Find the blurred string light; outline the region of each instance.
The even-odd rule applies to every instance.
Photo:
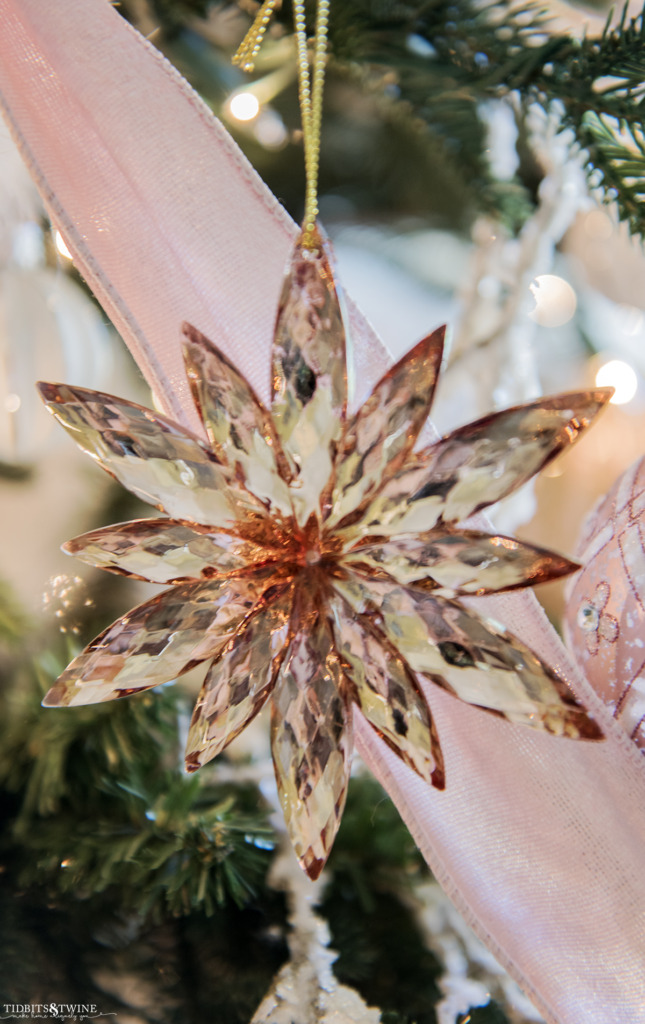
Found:
[[[601,387],[611,386],[615,388],[615,392],[610,402],[616,405],[624,405],[630,402],[636,394],[638,387],[638,377],[633,367],[629,364],[622,360],[612,359],[602,365],[598,370],[595,377],[596,386]]]
[[[54,237],[55,241],[55,245],[58,253],[66,259],[70,260],[72,259],[72,255],[65,242],[61,233],[57,230]]]
[[[228,101],[228,110],[231,117],[235,120],[243,122],[250,121],[257,117],[260,110],[260,103],[256,95],[251,90],[241,90],[232,94]]]
[[[254,135],[258,142],[267,149],[279,149],[286,144],[288,137],[288,133],[280,115],[275,111],[269,108],[265,108],[261,112],[254,126]]]
[[[279,149],[288,142],[288,132],[278,112],[270,107],[271,101],[293,82],[296,74],[295,62],[288,61],[286,66],[282,66],[251,83],[235,90],[228,98],[223,107],[222,113],[225,119],[237,125],[239,129],[252,136],[266,149]]]
[[[529,315],[535,322],[544,327],[556,327],[564,325],[572,319],[577,307],[577,300],[575,291],[567,281],[556,275],[539,275],[530,286],[536,305]]]
[[[248,134],[252,135],[258,143],[267,149],[281,149],[288,140],[288,132],[279,114],[269,106],[263,106],[255,93],[251,88],[237,91],[230,96],[226,103],[224,111],[229,120],[233,121]]]

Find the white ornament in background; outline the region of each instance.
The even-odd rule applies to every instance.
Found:
[[[10,256],[12,244],[12,232],[21,222],[38,220],[42,212],[39,196],[21,157],[12,140],[4,120],[0,118],[0,262],[6,262]]]
[[[537,276],[529,287],[536,304],[535,308],[529,315],[537,324],[549,328],[562,326],[572,320],[577,308],[577,298],[575,290],[564,278],[553,274],[542,274]]]
[[[0,461],[12,465],[30,464],[42,456],[45,443],[52,432],[52,418],[46,414],[35,388],[38,379],[73,382],[83,386],[104,388],[112,373],[112,344],[101,314],[79,287],[63,273],[41,266],[20,266],[15,263],[0,271]]]
[[[62,272],[45,267],[43,232],[39,222],[44,216],[37,193],[3,122],[0,126],[0,462],[13,466],[30,465],[42,455],[44,444],[55,426],[42,407],[34,386],[37,379],[68,380],[87,387],[105,386],[112,369],[111,343],[102,316],[82,290]]]

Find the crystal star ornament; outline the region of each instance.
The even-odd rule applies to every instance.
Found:
[[[240,733],[268,700],[271,706],[271,741],[277,784],[288,830],[303,869],[316,879],[330,853],[345,803],[352,749],[352,717],[356,709],[408,766],[438,790],[446,785],[440,741],[418,677],[491,714],[553,734],[578,739],[601,739],[601,731],[555,673],[518,639],[459,602],[458,597],[490,594],[553,579],[578,568],[560,555],[462,524],[474,513],[511,493],[578,437],[612,393],[606,389],[556,396],[487,416],[420,450],[414,449],[431,404],[443,350],[443,328],[427,336],[384,375],[357,413],[348,413],[345,332],[327,244],[318,232],[296,242],[280,299],[273,346],[271,410],[266,409],[231,362],[193,326],[183,325],[187,375],[207,441],[155,412],[105,394],[64,385],[39,385],[49,410],[105,471],[166,515],[95,530],[66,543],[65,550],[93,566],[169,587],[112,624],[77,656],[46,695],[46,706],[89,704],[134,694],[172,680],[202,662],[208,667],[191,721],[185,761],[190,772],[210,761]]]

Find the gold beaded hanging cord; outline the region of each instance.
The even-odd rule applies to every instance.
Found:
[[[315,224],[318,213],[318,179],[324,82],[327,58],[327,44],[330,2],[326,0],[319,0],[317,7],[311,72],[307,37],[304,0],[293,0],[294,20],[297,56],[299,99],[303,136],[306,179],[305,208],[303,223],[303,247],[315,248]],[[233,59],[233,63],[251,72],[272,15],[281,0],[265,0],[251,28],[245,37]]]

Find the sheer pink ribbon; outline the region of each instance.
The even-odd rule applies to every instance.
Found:
[[[219,343],[266,399],[271,335],[280,281],[295,227],[220,125],[165,60],[120,18],[106,0],[0,0],[0,102],[50,211],[80,269],[120,331],[169,414],[185,422],[194,419],[180,359],[179,324],[186,318]],[[645,776],[643,759],[576,672],[532,595],[487,600],[486,608],[565,674],[576,692],[604,723],[609,738],[602,744],[570,743],[509,725],[457,701],[433,687],[427,687],[446,758],[447,790],[439,794],[426,787],[359,722],[358,743],[363,757],[393,797],[435,873],[475,929],[531,997],[549,1022],[584,1024],[634,1024],[645,1019]],[[386,366],[387,355],[360,313],[350,313],[359,382],[366,388]]]

